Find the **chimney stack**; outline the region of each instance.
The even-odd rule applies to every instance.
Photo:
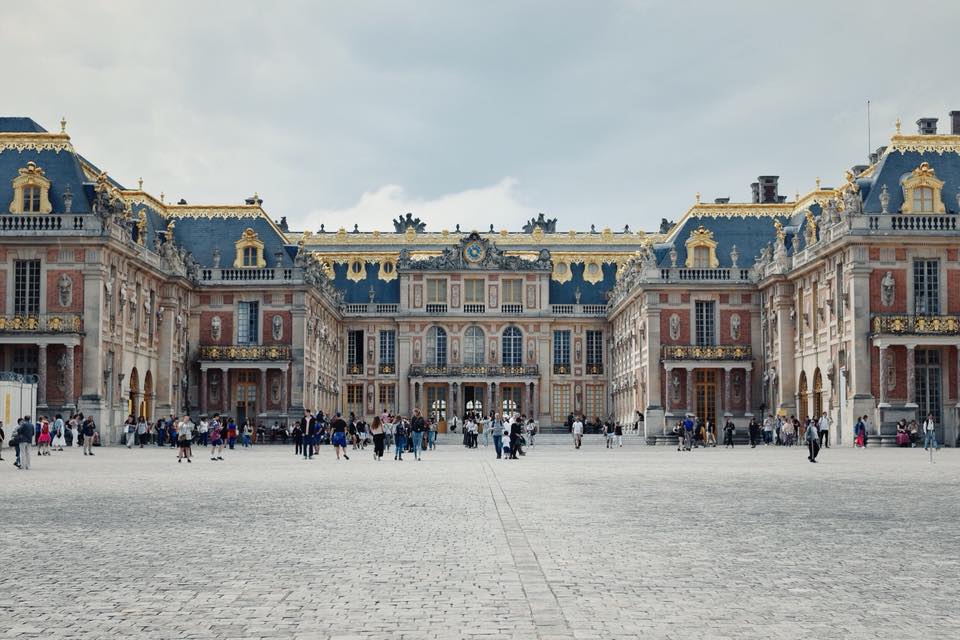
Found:
[[[780,201],[778,190],[778,182],[779,176],[759,176],[757,182],[752,184],[754,203],[776,203]]]
[[[919,118],[916,122],[918,126],[918,133],[921,135],[936,135],[937,131],[937,125],[938,119],[926,117],[924,118]]]
[[[960,111],[950,111],[951,125],[951,135],[960,135]]]
[[[760,188],[758,182],[753,182],[755,183],[751,183],[752,199],[752,203],[760,203]]]
[[[730,202],[730,198],[728,197],[716,197],[714,201],[715,204],[726,204]]]

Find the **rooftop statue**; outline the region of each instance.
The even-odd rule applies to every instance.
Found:
[[[405,217],[402,215],[393,221],[394,227],[396,233],[405,233],[409,228],[413,228],[416,232],[421,233],[425,231],[426,227],[426,223],[422,222],[419,218],[414,218],[412,213],[408,212]]]
[[[532,233],[537,227],[546,233],[555,233],[556,231],[557,218],[546,219],[544,213],[539,213],[537,218],[532,218],[524,225],[522,229],[524,233]]]

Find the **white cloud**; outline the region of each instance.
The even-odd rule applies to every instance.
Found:
[[[306,216],[306,228],[315,231],[324,223],[326,231],[335,231],[342,227],[352,230],[354,224],[359,225],[360,230],[392,230],[391,220],[410,212],[427,224],[428,230],[437,231],[444,229],[454,230],[458,223],[463,231],[475,230],[487,231],[492,223],[495,229],[507,228],[514,230],[536,214],[536,210],[524,203],[515,178],[505,177],[494,184],[441,195],[434,198],[426,198],[410,195],[402,185],[389,184],[372,191],[365,192],[355,204],[345,208],[313,211]]]

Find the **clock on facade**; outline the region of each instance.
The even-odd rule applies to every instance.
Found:
[[[465,246],[463,252],[466,260],[471,263],[478,263],[483,259],[485,251],[480,242],[473,241]]]

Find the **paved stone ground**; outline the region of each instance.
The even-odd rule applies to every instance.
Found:
[[[943,451],[931,466],[922,450],[824,450],[821,464],[811,466],[800,449],[720,449],[681,454],[667,448],[633,447],[610,451],[595,445],[580,451],[557,446],[535,449],[522,461],[496,461],[488,450],[446,446],[416,461],[374,463],[367,451],[337,463],[328,447],[311,463],[293,457],[291,448],[269,447],[229,452],[224,463],[200,455],[192,465],[176,463],[170,450],[100,449],[92,459],[75,450],[36,460],[30,472],[14,472],[5,449],[0,478],[2,544],[7,551],[0,575],[0,638],[637,638],[956,638],[960,614],[959,451]]]

